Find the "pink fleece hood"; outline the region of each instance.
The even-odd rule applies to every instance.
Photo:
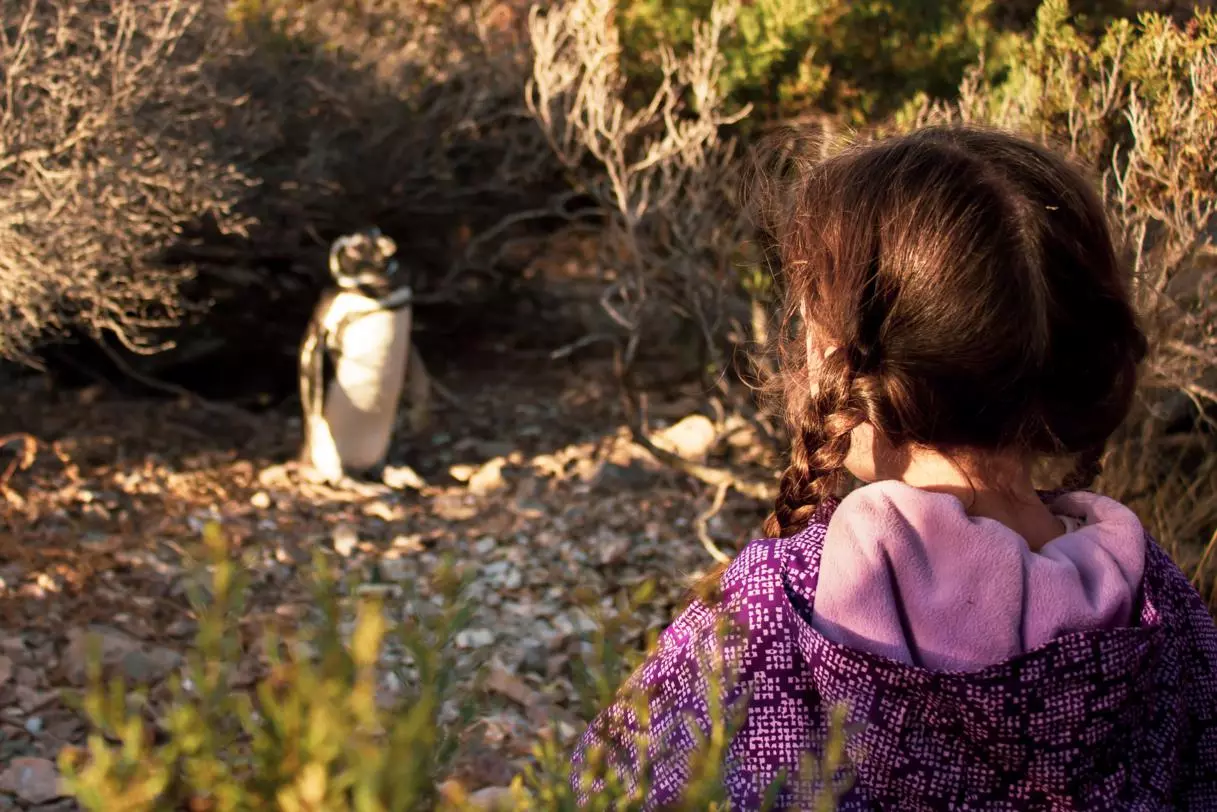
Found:
[[[824,544],[812,626],[828,640],[933,671],[974,671],[1004,661],[1071,632],[1116,628],[1130,624],[1135,615],[1146,556],[1145,529],[1132,511],[1113,500],[1086,491],[1056,496],[1048,505],[1069,530],[1033,553],[1021,535],[994,519],[970,517],[955,496],[920,490],[897,481],[881,481],[858,489],[845,498],[831,518]]]

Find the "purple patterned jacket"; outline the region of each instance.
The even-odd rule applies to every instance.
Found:
[[[714,625],[726,613],[744,633],[727,637],[726,659],[737,669],[726,703],[748,696],[745,718],[729,748],[726,787],[734,809],[756,809],[766,788],[784,768],[792,775],[778,797],[777,809],[809,809],[816,792],[812,777],[797,775],[802,754],[818,755],[827,727],[826,708],[845,702],[851,730],[845,747],[853,784],[838,809],[965,810],[1217,810],[1217,626],[1188,580],[1156,543],[1148,539],[1139,622],[1130,628],[1069,634],[1002,663],[969,673],[933,672],[834,644],[815,632],[808,621],[815,598],[821,549],[836,500],[823,505],[805,531],[791,538],[756,540],[746,547],[724,574],[719,609],[694,602],[660,637],[658,648],[627,684],[650,695],[652,722],[650,755],[652,768],[648,810],[677,801],[688,777],[687,757],[693,741],[683,720],[690,718],[707,731],[706,679],[699,662],[715,645]],[[605,711],[589,729],[574,756],[577,769],[595,741],[618,747],[615,764],[631,781],[638,755],[627,734],[638,727],[634,712],[623,701]]]

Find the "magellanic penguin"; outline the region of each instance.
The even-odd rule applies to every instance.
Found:
[[[409,369],[417,355],[411,342],[413,290],[407,281],[397,280],[396,243],[374,227],[335,240],[329,253],[329,268],[337,286],[324,293],[315,310],[300,351],[300,390],[304,422],[301,463],[332,484],[351,476],[376,476],[383,468],[396,421],[397,409],[407,374],[425,376],[424,369]]]

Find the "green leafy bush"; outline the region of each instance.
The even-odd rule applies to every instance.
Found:
[[[439,725],[440,712],[459,676],[448,658],[448,643],[470,615],[459,599],[461,584],[450,569],[441,573],[439,588],[446,601],[442,609],[394,630],[416,674],[399,693],[383,696],[379,690],[378,656],[389,630],[377,599],[363,600],[349,644],[344,642],[334,583],[318,558],[314,588],[322,619],[292,641],[269,635],[266,650],[267,671],[250,694],[234,687],[242,653],[235,624],[242,614],[246,585],[241,570],[230,560],[224,535],[213,524],[204,532],[212,573],[209,590],[196,590],[193,601],[200,620],[196,645],[189,657],[185,678],[174,678],[168,710],[159,721],[163,743],[154,743],[138,709],[128,703],[125,688],[117,677],[104,685],[95,667],[82,707],[95,729],[85,752],[65,751],[60,760],[67,788],[87,810],[213,809],[234,810],[280,809],[289,812],[325,809],[377,810],[443,807],[435,786],[455,750],[454,728]]]
[[[722,45],[725,62],[722,78],[725,94],[737,104],[753,103],[762,118],[793,117],[818,108],[857,124],[887,114],[918,91],[938,97],[952,94],[964,72],[982,53],[999,54],[1009,40],[992,22],[992,0],[955,0],[943,3],[920,0],[757,0],[740,6],[735,29]],[[621,24],[629,55],[628,68],[641,79],[654,73],[647,57],[661,41],[688,48],[694,21],[710,16],[713,0],[634,0],[621,4]]]
[[[133,702],[120,678],[104,682],[95,656],[91,661],[88,688],[79,703],[94,729],[84,750],[66,749],[59,759],[67,791],[87,810],[213,810],[217,812],[351,810],[355,812],[470,808],[470,797],[444,780],[478,703],[453,655],[452,642],[471,616],[461,575],[448,565],[436,574],[437,601],[410,601],[420,614],[392,628],[378,597],[359,599],[355,622],[347,640],[338,587],[319,555],[313,583],[319,616],[290,638],[268,635],[264,672],[250,691],[237,688],[237,671],[244,655],[236,625],[243,612],[246,583],[221,531],[213,523],[203,531],[211,574],[209,585],[192,593],[200,629],[183,676],[173,679],[170,702],[153,730],[145,720],[148,705],[137,691]],[[496,803],[507,810],[575,810],[570,753],[549,736],[535,744],[533,762]],[[739,718],[739,707],[724,708],[711,688],[712,723],[693,759],[693,777],[679,808],[690,810],[726,809],[723,754]],[[583,671],[584,715],[589,718],[617,696],[621,681],[637,664],[641,651],[626,656],[612,643],[613,623],[606,618],[593,642]],[[649,788],[645,773],[635,785],[613,770],[607,753],[592,752],[577,784],[597,787],[586,810],[640,810]],[[829,803],[840,789],[839,776],[844,764],[844,714],[837,713],[822,763],[808,758],[807,770],[821,769]],[[407,652],[408,669],[400,669],[401,692],[382,694],[382,649],[394,640]],[[706,663],[712,686],[730,679],[727,663]],[[619,606],[626,614],[647,596],[640,591]],[[442,709],[457,701],[457,720],[446,719]],[[641,752],[647,752],[645,731],[636,740]]]

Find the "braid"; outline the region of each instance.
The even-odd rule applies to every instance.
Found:
[[[799,428],[792,439],[791,460],[781,478],[773,513],[765,522],[764,531],[769,537],[789,537],[804,529],[821,503],[838,489],[844,476],[844,462],[849,452],[851,433],[865,419],[860,411],[850,406],[854,377],[848,365],[845,353],[833,353],[826,358],[818,376],[820,388],[802,414],[790,422]]]
[[[1062,486],[1066,491],[1086,490],[1091,488],[1098,477],[1102,472],[1102,459],[1106,446],[1102,443],[1084,451],[1079,457],[1072,472],[1065,477]]]
[[[803,530],[823,501],[835,493],[845,475],[844,462],[849,451],[851,432],[866,419],[861,412],[848,406],[854,380],[843,353],[835,353],[826,358],[819,375],[820,391],[810,398],[792,399],[791,404],[802,404],[801,414],[789,422],[798,427],[792,440],[791,460],[781,477],[773,513],[764,521],[763,532],[767,538],[786,538]],[[720,563],[694,584],[688,597],[712,606],[721,602],[721,578],[728,565]]]

